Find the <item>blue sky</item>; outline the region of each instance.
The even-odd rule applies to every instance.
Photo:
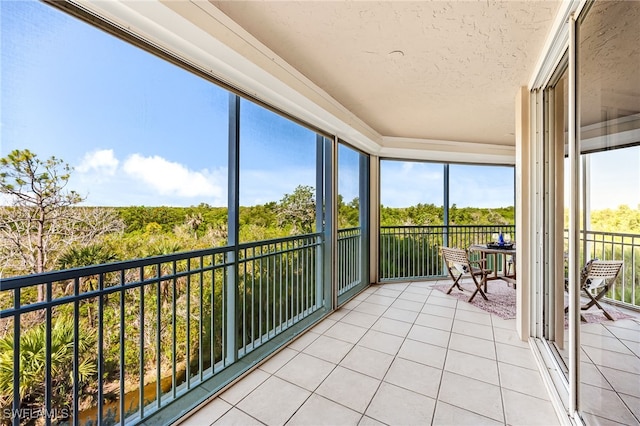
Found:
[[[75,168],[68,186],[87,196],[86,205],[194,205],[204,202],[213,205],[227,205],[227,188],[228,92],[207,81],[41,3],[31,1],[3,2],[1,6],[2,32],[2,157],[14,149],[30,149],[42,159],[55,155]],[[279,200],[298,185],[314,185],[315,134],[249,102],[243,101],[241,204],[248,205]]]
[[[590,155],[590,194],[591,208],[596,210],[608,208],[614,209],[621,205],[626,205],[633,209],[640,209],[640,145],[635,147],[600,152]],[[565,181],[565,205],[569,206],[568,189],[568,182]]]
[[[168,64],[94,28],[84,25],[43,4],[22,1],[2,3],[2,155],[14,149],[30,149],[43,159],[54,155],[76,168],[69,186],[88,196],[88,204],[120,205],[154,203],[153,192],[163,194],[168,203],[178,202],[182,190],[189,199],[196,195],[216,199],[225,195],[213,178],[226,173],[206,158],[216,155],[215,147],[227,136],[215,131],[226,123],[222,106],[226,105],[224,93]],[[207,185],[180,189],[181,179],[197,182],[203,179],[214,182]],[[170,173],[178,176],[172,180],[167,179]],[[153,189],[152,193],[144,193],[141,189]],[[201,154],[192,155],[196,147]]]
[[[439,206],[443,205],[444,189],[444,168],[442,164],[434,163],[399,161],[387,160],[381,163],[381,202],[384,206],[393,207],[409,207],[419,203]],[[450,179],[449,198],[450,205],[455,204],[459,207],[466,207],[470,206],[488,208],[515,206],[514,191],[514,168],[504,166],[480,166],[451,164],[449,170]]]
[[[68,187],[86,196],[85,204],[115,206],[138,205],[165,205],[186,206],[204,203],[223,207],[227,200],[227,169],[228,95],[226,91],[207,81],[41,3],[33,1],[1,1],[0,6],[1,32],[1,124],[0,157],[15,149],[30,149],[42,159],[55,155],[75,168]],[[241,205],[250,205],[279,200],[300,185],[315,185],[315,133],[243,99],[241,133]],[[442,204],[442,164],[384,161],[381,173],[381,199],[385,206],[404,207],[422,203]],[[513,168],[451,165],[451,201],[459,206],[498,207],[513,205]],[[358,154],[343,147],[339,162],[339,191],[347,202],[357,196]],[[636,156],[631,165],[637,171],[639,162]],[[608,171],[594,162],[594,169]],[[629,191],[621,197],[629,201]]]

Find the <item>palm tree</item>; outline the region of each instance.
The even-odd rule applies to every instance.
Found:
[[[118,260],[117,254],[111,249],[105,245],[100,243],[96,243],[84,246],[71,246],[66,252],[62,254],[58,260],[57,265],[60,269],[64,269],[108,263]]]
[[[85,246],[73,246],[60,256],[57,265],[60,269],[67,269],[79,267],[109,263],[117,260],[118,258],[115,252],[105,245],[99,243],[95,243]],[[80,291],[95,291],[98,287],[98,280],[96,276],[85,276],[80,279]],[[91,303],[87,304],[87,316],[89,320],[89,324],[93,327],[93,316],[91,313]],[[65,293],[70,294],[73,290],[73,281],[70,281],[65,288]]]
[[[199,211],[198,213],[190,214],[186,216],[185,221],[186,225],[193,230],[194,234],[194,238],[197,239],[197,232],[200,227],[204,221],[202,214]]]
[[[22,334],[19,342],[20,348],[19,381],[20,407],[30,409],[35,411],[44,409],[46,362],[46,332],[45,323],[28,330]],[[61,317],[55,322],[50,331],[51,339],[51,363],[52,405],[58,407],[71,407],[73,402],[71,389],[73,385],[73,375],[69,367],[73,365],[74,343],[74,330],[73,321],[68,318]],[[13,377],[14,335],[8,335],[0,339],[0,410],[9,410],[13,401]],[[81,389],[97,374],[95,351],[90,348],[95,345],[95,333],[87,327],[81,327],[77,340],[80,357],[78,361],[78,377]]]

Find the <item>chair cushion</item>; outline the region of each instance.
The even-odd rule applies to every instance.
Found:
[[[589,278],[587,274],[590,266],[592,262],[599,260],[598,258],[593,258],[586,262],[585,266],[581,269],[581,279],[582,287],[588,290],[600,287],[604,284],[604,279],[598,278]]]
[[[467,265],[465,264],[458,263],[454,263],[454,267],[462,274],[466,274],[469,273],[469,269]]]

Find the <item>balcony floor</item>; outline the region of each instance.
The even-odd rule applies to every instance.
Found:
[[[614,308],[635,318],[586,324],[582,323],[580,328],[581,334],[580,371],[583,419],[589,424],[640,425],[640,315],[636,312],[617,307]],[[568,364],[568,351],[559,351]],[[565,349],[569,342],[565,340]]]
[[[372,286],[296,340],[181,423],[185,425],[284,425],[294,425],[467,424],[471,425],[530,424],[552,425],[560,423],[551,403],[528,344],[519,340],[515,330],[515,320],[505,320],[447,296],[432,287],[437,281],[386,284]]]

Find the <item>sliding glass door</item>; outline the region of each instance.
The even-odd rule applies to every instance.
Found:
[[[532,306],[538,313],[534,334],[542,338],[545,360],[559,397],[569,416],[578,417],[586,424],[640,424],[640,269],[640,48],[640,2],[597,1],[587,3],[575,20],[568,19],[568,49],[559,53],[555,65],[537,90],[532,91],[532,111],[535,146],[536,201],[541,207],[536,208],[536,230],[542,244],[536,256],[536,280]],[[584,266],[592,259],[624,262],[620,273],[600,300],[602,308],[590,303],[582,285],[586,281],[581,277]],[[588,290],[595,296],[600,290]]]
[[[596,306],[581,312],[579,343],[579,365],[578,406],[580,415],[586,424],[640,424],[640,302],[640,247],[636,247],[640,242],[640,151],[640,2],[596,1],[580,17],[577,28],[577,94],[581,175],[580,184],[580,253],[571,253],[581,266],[591,259],[624,261],[623,269],[604,298],[603,306],[614,320],[607,319]]]
[[[597,1],[588,3],[575,21],[570,18],[569,49],[560,58],[541,90],[532,92],[536,132],[537,201],[543,206],[540,210],[541,250],[536,257],[541,279],[536,284],[534,303],[538,313],[537,333],[546,344],[547,363],[560,398],[570,416],[578,416],[587,424],[640,424],[640,267],[640,48],[640,2]],[[624,262],[620,273],[600,300],[602,307],[590,303],[583,287],[582,269],[592,259]],[[600,290],[589,290],[595,296]]]

